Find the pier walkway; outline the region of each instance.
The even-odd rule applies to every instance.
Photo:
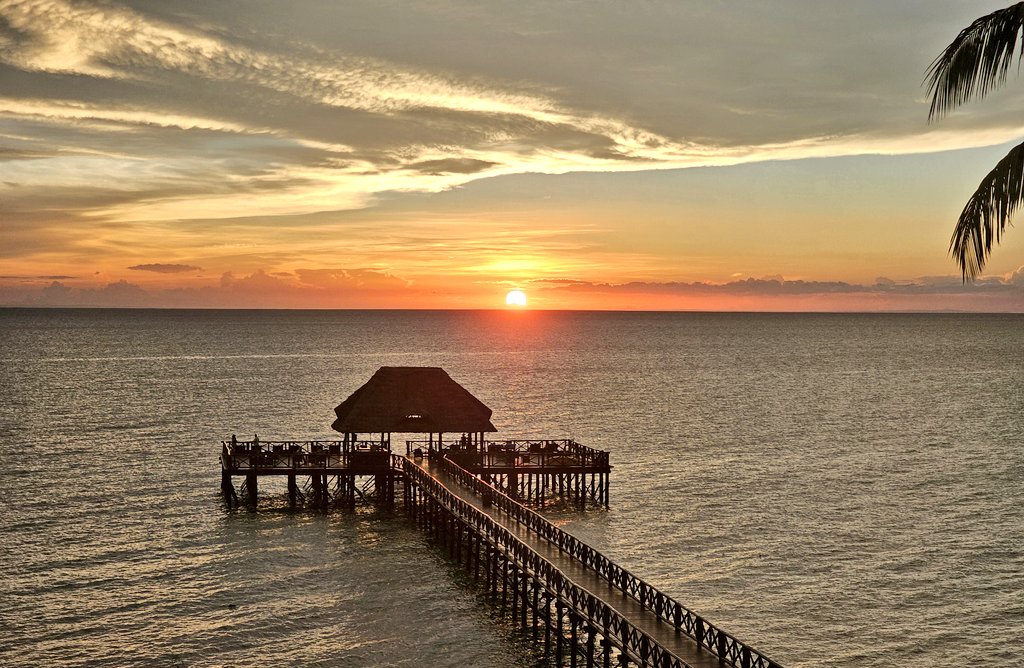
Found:
[[[487,536],[488,542],[499,547],[508,559],[517,561],[525,577],[544,580],[545,566],[560,574],[551,592],[558,604],[577,608],[571,612],[594,635],[602,635],[605,642],[604,664],[609,666],[611,644],[623,653],[615,660],[620,666],[632,662],[642,665],[708,668],[730,665],[746,668],[778,668],[776,663],[719,629],[546,520],[541,516],[445,458],[426,459],[406,457],[402,463],[412,485],[422,484],[426,477],[434,482],[428,491],[452,514],[476,524]],[[528,597],[524,592],[522,605],[525,609]],[[539,569],[531,568],[531,563],[545,565]],[[495,532],[489,523],[505,531]],[[586,665],[594,665],[592,653]]]

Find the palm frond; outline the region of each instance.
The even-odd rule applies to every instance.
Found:
[[[965,282],[975,279],[983,268],[994,244],[999,242],[1013,214],[1024,199],[1024,143],[1020,143],[1009,152],[982,181],[965,206],[957,222],[950,244],[950,251],[959,264]]]
[[[1005,83],[1009,68],[1014,58],[1019,40],[1024,39],[1024,2],[1020,2],[982,17],[960,32],[951,44],[939,55],[926,72],[928,91],[932,98],[929,113],[929,120],[940,117],[970,99],[983,97],[991,90]],[[1022,50],[1018,60],[1024,55]]]

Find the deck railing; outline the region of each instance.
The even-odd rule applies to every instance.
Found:
[[[679,632],[685,633],[705,648],[727,663],[745,668],[778,668],[778,664],[760,652],[742,642],[612,561],[595,549],[554,525],[542,516],[524,506],[495,487],[487,483],[448,459],[444,459],[441,465],[446,472],[564,553],[570,555],[618,589],[637,601]]]
[[[534,577],[551,594],[571,608],[637,663],[665,668],[688,668],[689,664],[668,650],[605,602],[577,585],[552,564],[492,518],[457,496],[423,469],[407,459],[403,463],[406,475],[416,484],[426,489],[435,500],[464,522],[470,525],[490,543],[504,551],[508,558]]]
[[[490,468],[518,466],[530,467],[535,466],[553,466],[607,469],[609,465],[609,453],[588,447],[569,439],[512,439],[496,441],[484,441],[481,448],[473,450],[459,441],[443,441],[411,440],[406,442],[408,455],[412,455],[416,450],[426,453],[441,451],[449,452],[475,453],[479,458],[479,465]]]
[[[267,469],[343,468],[348,466],[352,453],[388,452],[388,448],[375,441],[357,441],[349,442],[330,440],[321,441],[222,441],[222,458],[227,469],[240,472]]]

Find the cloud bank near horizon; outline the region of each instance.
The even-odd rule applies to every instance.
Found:
[[[969,285],[952,276],[896,281],[881,276],[872,284],[855,284],[839,281],[786,280],[782,277],[750,278],[715,284],[703,282],[659,282],[599,283],[570,279],[537,279],[525,285],[533,305],[540,308],[571,309],[601,308],[602,303],[612,310],[713,310],[902,311],[909,310],[1001,312],[1024,312],[1024,266],[1005,276],[984,278]],[[92,287],[73,287],[57,280],[44,284],[25,278],[21,284],[0,287],[0,305],[46,307],[185,308],[446,308],[436,299],[439,287],[419,285],[386,272],[364,269],[304,269],[274,274],[261,271],[239,276],[226,272],[218,282],[192,288],[144,286],[123,280]],[[502,285],[478,284],[463,288],[459,296],[463,308],[497,308]]]

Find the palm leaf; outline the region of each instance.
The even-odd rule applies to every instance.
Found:
[[[965,281],[972,280],[981,272],[990,253],[994,242],[998,243],[1016,209],[1024,200],[1024,143],[1020,143],[1009,152],[982,181],[965,206],[957,222],[950,244],[950,251],[959,264]]]
[[[932,97],[929,115],[930,120],[943,115],[972,98],[982,98],[991,90],[1004,84],[1019,41],[1024,37],[1024,2],[1020,2],[977,19],[960,33],[948,47],[936,58],[927,71],[928,92]],[[1024,55],[1023,50],[1018,59]]]

